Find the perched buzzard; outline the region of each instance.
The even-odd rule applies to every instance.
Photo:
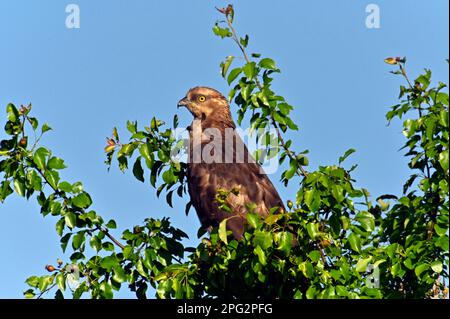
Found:
[[[217,227],[221,221],[228,217],[227,228],[232,231],[235,239],[241,239],[243,234],[246,220],[247,204],[253,204],[255,212],[265,217],[271,208],[276,207],[284,209],[283,203],[278,193],[269,179],[260,166],[248,152],[247,148],[235,130],[235,125],[232,118],[227,100],[218,90],[205,87],[196,87],[189,90],[186,96],[178,102],[178,107],[185,106],[194,117],[192,124],[189,129],[190,137],[190,150],[188,158],[187,173],[188,189],[192,204],[197,213],[203,228],[210,231],[212,227]],[[216,199],[218,190],[235,190],[227,197],[227,206],[231,208],[232,212],[221,209]]]

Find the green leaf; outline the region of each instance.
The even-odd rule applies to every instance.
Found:
[[[59,273],[56,277],[56,282],[58,286],[58,287],[61,291],[65,291],[66,287],[66,281],[63,273]]]
[[[27,290],[23,293],[25,298],[27,299],[31,299],[35,297],[35,291],[34,293],[33,289],[29,289]]]
[[[77,207],[80,208],[85,208],[89,207],[92,203],[92,201],[88,193],[84,192],[83,192],[72,198],[72,204]]]
[[[49,126],[47,125],[49,124],[44,123],[41,128],[41,132],[42,134],[50,130],[51,130],[53,129]]]
[[[16,178],[15,180],[14,178],[14,188],[16,192],[19,196],[24,197],[25,195],[25,184],[23,180],[21,179]]]
[[[174,190],[172,190],[168,192],[166,196],[166,201],[170,207],[173,207],[173,194]]]
[[[276,70],[277,69],[274,60],[270,58],[264,58],[260,60],[258,64],[261,68],[272,70]]]
[[[64,297],[63,293],[59,288],[55,293],[54,299],[56,300],[60,300],[64,299]]]
[[[229,68],[234,59],[234,56],[228,56],[224,62],[222,62],[221,67],[221,73],[223,78],[225,78],[227,74]]]
[[[115,220],[111,219],[112,220],[109,220],[105,226],[110,229],[114,229],[118,227],[117,226]]]
[[[113,267],[118,266],[118,260],[116,256],[115,255],[111,255],[111,256],[104,257],[100,262],[100,266],[103,268],[105,268],[109,273]]]
[[[41,277],[39,283],[39,287],[38,287],[40,291],[43,291],[47,289],[47,287],[53,283],[55,276],[51,275],[53,276],[45,276]]]
[[[226,224],[228,219],[225,219],[220,222],[218,232],[219,238],[226,244],[228,244],[227,237],[227,233]]]
[[[314,189],[309,190],[305,191],[304,198],[305,203],[311,211],[317,211],[319,208],[321,204],[320,200],[320,196],[318,192]]]
[[[65,181],[61,182],[58,185],[59,190],[63,191],[67,193],[72,193],[73,189],[71,184]]]
[[[446,233],[448,229],[449,228],[445,228],[438,226],[436,223],[434,226],[434,230],[435,230],[437,235],[440,236],[444,236]]]
[[[169,169],[165,171],[162,176],[164,182],[168,184],[173,184],[177,181],[177,177],[174,174],[172,170],[173,169]]]
[[[260,264],[265,265],[267,264],[266,256],[264,251],[263,250],[260,246],[256,246],[254,250],[254,252],[257,256],[260,263]]]
[[[56,157],[51,157],[53,158],[50,158],[47,164],[49,169],[63,169],[67,167],[64,163],[64,160],[60,158]]]
[[[314,299],[316,294],[316,288],[314,286],[310,286],[307,291],[306,294],[307,299]]]
[[[40,170],[44,170],[45,169],[45,165],[46,157],[47,156],[50,154],[48,150],[42,147],[39,147],[35,152],[33,156],[33,160],[36,165]]]
[[[320,251],[316,250],[314,250],[308,253],[308,257],[310,258],[312,262],[316,263],[317,262],[321,259],[321,255]]]
[[[387,211],[389,208],[390,204],[387,202],[383,201],[383,199],[379,198],[377,201],[378,204],[382,212],[383,211]]]
[[[244,38],[240,38],[240,44],[245,48],[247,47],[249,39],[249,36],[247,35],[246,34]]]
[[[283,125],[287,124],[286,123],[286,116],[282,114],[283,113],[277,111],[273,113],[273,117],[275,121]]]
[[[141,165],[141,161],[140,157],[138,157],[135,162],[133,166],[133,174],[135,177],[137,179],[142,182],[144,182],[144,173],[143,169]]]
[[[19,118],[19,116],[20,116],[18,111],[14,104],[10,103],[8,105],[7,103],[6,111],[8,115],[8,120],[12,122],[16,122]]]
[[[361,250],[361,239],[355,233],[351,233],[348,238],[348,242],[349,242],[351,248],[355,251],[359,253]]]
[[[33,130],[36,130],[38,126],[38,120],[36,118],[32,117],[28,117],[28,119],[31,124],[33,128]]]
[[[39,277],[35,276],[30,276],[32,277],[27,278],[25,282],[30,286],[33,287],[38,287],[39,283]]]
[[[274,224],[280,219],[283,217],[281,214],[277,214],[271,213],[273,214],[269,214],[265,219],[265,223],[269,225],[273,225]],[[279,209],[276,206],[277,210]]]
[[[449,151],[447,150],[448,151],[444,151],[439,154],[439,162],[444,171],[446,171],[448,174],[449,166]]]
[[[356,265],[356,271],[359,272],[365,272],[367,268],[368,263],[371,261],[372,257],[367,257],[369,258],[359,259]]]
[[[283,115],[288,116],[291,110],[293,110],[293,107],[290,105],[286,103],[281,103],[277,105],[280,111]]]
[[[44,176],[46,180],[52,188],[56,190],[59,180],[59,175],[57,171],[51,170],[46,170],[44,174]]]
[[[70,228],[74,228],[76,225],[76,221],[77,217],[75,213],[71,212],[67,212],[65,216],[64,217],[66,225]]]
[[[446,128],[450,127],[449,126],[449,113],[445,111],[441,111],[439,115],[440,115],[439,120],[440,124]],[[448,95],[446,95],[447,99],[447,106],[448,104]]]
[[[143,144],[139,147],[139,151],[141,155],[142,155],[144,159],[151,162],[152,160],[151,154],[152,154],[149,144],[145,143],[147,144]]]
[[[310,237],[310,238],[314,240],[318,235],[319,234],[318,225],[317,223],[311,223],[313,222],[309,223],[308,223],[306,227],[307,227],[307,231]]]
[[[227,78],[227,81],[229,85],[237,78],[242,71],[242,69],[240,68],[236,68],[232,70],[229,74]]]
[[[56,224],[55,226],[57,234],[60,236],[62,235],[65,225],[65,220],[64,218],[60,218]]]
[[[107,251],[114,251],[114,245],[110,242],[105,242],[103,243],[102,244],[102,248]]]
[[[61,247],[63,251],[64,253],[67,247],[67,245],[71,237],[72,233],[68,233],[64,235],[60,240]]]
[[[247,221],[252,228],[259,228],[259,227],[261,224],[261,220],[259,216],[255,214],[251,213],[248,213],[246,216]]]
[[[176,113],[173,117],[173,120],[172,125],[174,129],[177,128],[179,123],[178,116]]]
[[[118,282],[121,283],[125,282],[127,281],[127,277],[125,272],[123,268],[119,266],[115,266],[114,268],[113,266],[113,279]]]
[[[297,156],[297,160],[299,165],[304,166],[308,166],[309,164],[309,160],[305,155],[301,154]]]
[[[83,191],[83,186],[81,182],[76,182],[72,184],[72,192],[75,193],[79,193]]]
[[[448,236],[441,236],[435,243],[435,245],[445,251],[448,251],[449,249],[449,240]]]
[[[284,231],[285,232],[280,232],[275,234],[275,238],[278,246],[277,248],[282,251],[283,251],[287,254],[291,250],[293,242],[293,237],[294,237],[292,233]]]
[[[348,149],[344,154],[343,156],[339,157],[339,165],[343,163],[347,157],[354,153],[357,150],[353,149]]]
[[[131,133],[133,134],[137,132],[136,131],[137,122],[135,122],[127,121],[127,130]]]
[[[347,297],[348,295],[348,291],[346,287],[345,289],[345,287],[341,285],[338,285],[334,288],[336,289],[336,293],[337,295],[343,297]]]
[[[307,261],[306,261],[299,264],[299,269],[303,274],[306,278],[312,278],[314,275],[314,267],[311,262]]]
[[[80,232],[73,236],[72,243],[72,248],[75,250],[79,249],[84,242],[85,240],[85,236],[84,232]]]
[[[420,278],[420,275],[430,267],[428,264],[424,263],[423,263],[419,265],[415,268],[415,272],[416,276]]]
[[[2,203],[9,195],[13,193],[13,191],[11,187],[10,186],[10,181],[6,180],[4,180],[3,182],[2,180],[0,191],[0,199]]]
[[[297,171],[297,166],[293,163],[295,162],[291,161],[289,169],[285,171],[284,176],[285,179],[288,180],[292,178],[295,174]]]
[[[272,246],[273,240],[272,235],[270,232],[262,231],[256,231],[254,237],[253,241],[254,245],[258,245],[261,246],[262,249],[267,249]]]
[[[252,79],[255,77],[256,73],[256,64],[255,62],[251,62],[246,64],[245,64],[242,70],[248,79]]]
[[[137,146],[137,143],[135,143],[131,142],[133,143],[124,144],[119,151],[118,156],[121,155],[123,155],[120,157],[127,156],[132,156],[133,153]]]
[[[213,31],[215,35],[222,37],[220,38],[231,37],[232,35],[231,31],[227,28],[223,28],[218,25],[218,23],[217,22],[213,28]]]
[[[441,261],[437,260],[435,260],[435,261],[431,263],[431,266],[430,264],[432,270],[437,273],[441,273],[443,269],[443,265]]]
[[[361,211],[355,216],[355,220],[357,220],[366,231],[370,232],[374,230],[375,226],[375,217],[370,213],[365,211]]]
[[[101,240],[96,236],[92,236],[89,242],[90,246],[98,252],[99,251],[102,249],[102,245]]]
[[[344,191],[343,187],[339,185],[333,184],[331,187],[331,193],[334,198],[335,198],[337,203],[340,204],[343,200],[344,202],[345,197],[344,195]]]
[[[101,282],[99,286],[100,291],[102,292],[101,296],[106,299],[112,299],[113,297],[112,287],[110,283],[105,280],[106,281]]]

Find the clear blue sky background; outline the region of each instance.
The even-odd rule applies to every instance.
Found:
[[[110,135],[113,125],[124,131],[126,119],[149,123],[152,115],[169,121],[177,111],[182,125],[187,125],[192,120],[186,110],[176,110],[176,103],[190,87],[197,85],[212,86],[226,93],[229,89],[219,74],[218,64],[226,55],[238,53],[230,41],[222,41],[213,35],[211,29],[218,16],[213,6],[226,6],[229,1],[192,0],[188,1],[108,1],[0,0],[0,104],[3,109],[9,101],[18,105],[33,102],[33,114],[42,122],[47,122],[54,130],[42,141],[70,166],[61,176],[70,181],[81,180],[94,199],[94,208],[106,219],[117,219],[120,231],[142,222],[147,217],[170,216],[174,225],[187,231],[191,238],[189,243],[196,245],[196,233],[199,223],[194,211],[187,218],[184,213],[185,200],[176,200],[174,209],[167,207],[163,199],[158,200],[152,188],[135,180],[131,173],[122,174],[115,168],[107,172],[104,162],[105,137]],[[276,79],[275,89],[296,107],[293,116],[301,128],[297,135],[290,135],[297,150],[310,149],[311,170],[319,165],[336,163],[338,157],[351,146],[357,150],[347,164],[359,163],[355,176],[358,185],[368,188],[374,197],[384,193],[400,194],[403,180],[408,176],[406,161],[398,150],[404,142],[398,122],[387,128],[384,116],[390,105],[395,104],[401,79],[388,73],[392,68],[382,61],[387,56],[408,56],[407,67],[411,76],[415,76],[425,67],[433,69],[435,80],[448,81],[448,1],[373,1],[381,8],[381,29],[367,29],[365,25],[367,1],[292,1],[235,1],[237,30],[250,34],[250,49],[274,58],[283,72]],[[21,298],[26,287],[24,280],[31,275],[45,273],[44,266],[62,256],[54,226],[56,220],[50,216],[43,218],[34,199],[29,202],[12,195],[0,208],[0,298]],[[71,2],[79,5],[81,10],[81,28],[70,30],[65,27],[65,6]],[[279,182],[279,173],[271,176],[284,200],[295,197],[295,186],[285,190]],[[130,293],[122,292],[117,296],[130,297]],[[3,124],[7,116],[3,113],[0,117]]]

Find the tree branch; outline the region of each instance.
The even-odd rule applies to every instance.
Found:
[[[230,29],[232,33],[232,38],[239,48],[242,53],[244,58],[247,63],[252,63],[248,56],[244,47],[240,42],[236,31],[233,26],[229,13],[225,13],[227,24]],[[272,114],[270,116],[270,120],[277,133],[278,140],[281,146],[284,150],[288,157],[292,160],[297,161],[295,154],[286,146],[284,139],[278,126]],[[307,177],[307,173],[305,169],[299,164],[298,165],[297,172],[299,176]],[[255,81],[257,86],[260,90],[263,90],[263,87],[259,81],[258,77],[255,77]]]

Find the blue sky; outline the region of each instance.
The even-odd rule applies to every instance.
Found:
[[[213,6],[226,6],[229,1],[190,0],[186,1],[107,1],[1,0],[0,5],[0,106],[5,107],[7,103],[33,104],[33,113],[42,123],[47,122],[53,129],[42,142],[64,159],[70,168],[63,171],[62,177],[70,181],[82,181],[93,198],[95,210],[106,219],[114,218],[119,226],[116,235],[149,217],[170,216],[174,225],[187,231],[191,238],[188,243],[195,245],[199,223],[194,211],[187,218],[184,213],[185,199],[176,200],[173,209],[166,207],[164,200],[157,200],[154,189],[135,180],[131,173],[122,174],[114,167],[109,173],[104,164],[105,137],[109,136],[114,125],[124,132],[126,120],[138,120],[140,124],[148,123],[153,116],[169,121],[178,112],[181,125],[188,125],[192,117],[184,110],[177,110],[176,103],[194,85],[207,85],[228,93],[227,83],[220,77],[218,65],[225,56],[239,53],[230,41],[222,41],[214,36],[211,29],[218,16]],[[371,1],[380,7],[381,24],[379,29],[368,29],[365,25],[367,1],[267,1],[235,1],[237,32],[250,34],[250,50],[274,58],[282,70],[273,87],[294,106],[293,118],[300,128],[298,133],[290,135],[297,150],[310,149],[310,170],[320,165],[333,164],[349,147],[357,150],[347,164],[359,163],[355,176],[358,186],[368,188],[374,198],[383,193],[399,194],[408,173],[406,161],[398,150],[404,142],[399,122],[387,127],[384,115],[390,106],[396,104],[401,79],[387,72],[393,68],[382,62],[387,56],[408,56],[407,68],[412,78],[425,67],[433,70],[435,80],[448,81],[448,0],[420,1]],[[43,218],[35,199],[29,202],[12,195],[0,208],[0,298],[21,298],[26,286],[24,280],[31,275],[45,273],[44,266],[63,256],[54,227],[56,220],[50,216]],[[65,8],[71,2],[80,6],[81,29],[67,29]],[[295,197],[295,187],[285,188],[278,182],[280,172],[270,176],[285,200]],[[126,297],[133,296],[122,291],[118,296]],[[4,112],[0,121],[7,120]]]

